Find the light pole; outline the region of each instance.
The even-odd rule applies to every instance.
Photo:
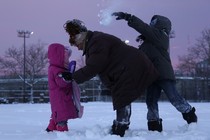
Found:
[[[17,31],[18,33],[18,37],[22,37],[24,40],[24,44],[23,45],[24,49],[23,56],[24,57],[23,60],[24,65],[23,68],[23,102],[25,102],[25,85],[26,81],[25,83],[26,75],[26,69],[25,71],[26,65],[26,38],[29,38],[31,34],[32,36],[33,32],[23,30],[19,30]]]

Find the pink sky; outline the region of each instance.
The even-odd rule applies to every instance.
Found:
[[[113,17],[109,25],[100,24],[101,19],[98,15],[102,14],[100,11],[112,12],[117,11],[124,11],[135,15],[148,23],[154,14],[158,14],[166,16],[170,18],[172,22],[173,30],[175,31],[176,37],[171,40],[171,56],[174,67],[178,62],[177,56],[185,54],[188,47],[192,46],[201,35],[201,31],[210,28],[210,16],[207,15],[210,13],[210,0],[184,0],[180,1],[174,0],[63,0],[59,1],[45,0],[0,0],[0,40],[1,50],[0,55],[3,56],[5,51],[12,46],[19,47],[23,46],[23,39],[17,37],[17,30],[27,30],[35,32],[30,38],[26,40],[27,45],[36,43],[40,40],[48,44],[56,42],[69,46],[67,34],[64,31],[62,27],[66,20],[77,18],[84,21],[88,29],[101,31],[115,35],[122,39],[122,40],[129,39],[131,45],[137,47],[138,45],[135,41],[135,39],[138,34],[136,31],[128,27],[126,21],[115,21]],[[74,52],[76,57],[76,52]]]

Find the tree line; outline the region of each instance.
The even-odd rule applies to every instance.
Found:
[[[195,76],[204,77],[209,78],[210,70],[210,29],[206,29],[202,31],[201,36],[201,37],[197,39],[195,44],[187,49],[188,51],[187,55],[179,56],[179,63],[177,68],[180,72],[180,73],[184,75]]]
[[[194,45],[189,47],[188,50],[187,54],[183,55],[184,56],[179,56],[179,62],[177,68],[178,72],[179,70],[179,75],[186,76],[193,76],[206,78],[208,82],[208,80],[210,75],[210,29],[206,29],[201,32],[201,36],[197,39],[195,44]],[[26,79],[28,79],[27,84],[31,84],[31,86],[37,82],[44,76],[46,77],[47,73],[48,60],[47,55],[47,44],[40,41],[39,41],[35,44],[33,44],[26,46],[26,50],[25,73]],[[21,80],[23,76],[23,72],[24,58],[23,51],[24,47],[19,47],[13,46],[6,51],[4,56],[0,56],[0,71],[1,77],[9,78],[15,77],[15,78],[19,77]]]

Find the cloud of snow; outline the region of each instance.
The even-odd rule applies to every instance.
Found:
[[[102,7],[102,8],[99,13],[98,16],[100,19],[99,23],[102,25],[107,26],[111,23],[113,19],[112,14],[113,12],[117,12],[116,10],[122,5],[123,1],[124,0],[102,0],[102,4],[99,4],[96,6],[101,7]],[[106,8],[103,9],[103,7],[106,7]]]

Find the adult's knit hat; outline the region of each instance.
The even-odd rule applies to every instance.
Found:
[[[87,29],[84,23],[85,22],[81,22],[83,21],[76,19],[72,19],[74,20],[68,20],[64,25],[64,29],[65,29],[67,33],[69,33],[70,36],[73,36],[82,32],[87,32]]]

